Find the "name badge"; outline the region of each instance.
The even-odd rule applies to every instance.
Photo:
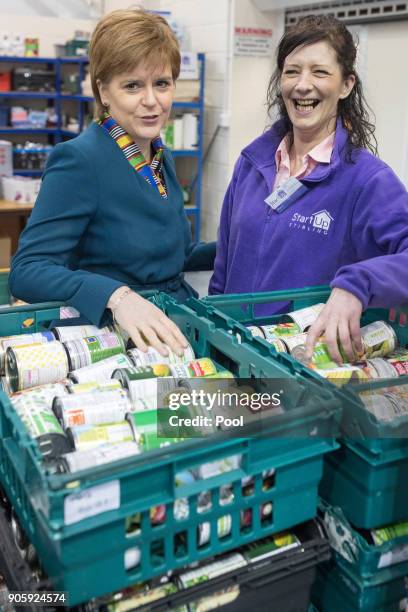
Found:
[[[264,200],[275,212],[280,213],[284,211],[287,208],[305,192],[307,191],[307,187],[294,177],[291,177],[276,189]]]

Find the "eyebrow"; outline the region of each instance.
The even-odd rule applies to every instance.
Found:
[[[310,67],[315,68],[319,68],[330,69],[330,67],[328,65],[324,64],[314,64]],[[292,68],[301,68],[301,65],[293,63],[288,63],[290,64],[286,64],[285,68],[291,67]]]

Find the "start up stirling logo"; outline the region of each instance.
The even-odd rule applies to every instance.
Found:
[[[331,225],[334,220],[327,210],[323,210],[306,217],[298,212],[294,213],[289,223],[289,227],[304,231],[327,235]]]

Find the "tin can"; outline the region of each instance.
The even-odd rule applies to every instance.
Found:
[[[184,351],[183,356],[179,356],[168,347],[167,346],[168,356],[165,357],[159,353],[154,347],[148,347],[147,353],[135,348],[129,349],[127,353],[135,366],[139,366],[150,365],[154,363],[176,364],[188,362],[195,359],[195,354],[190,344]]]
[[[340,367],[320,369],[318,367],[313,369],[321,376],[329,380],[337,386],[342,386],[351,382],[362,382],[368,380],[369,376],[363,368],[356,366],[347,364]]]
[[[285,340],[277,338],[273,339],[268,339],[267,341],[270,345],[274,347],[277,352],[282,353],[288,353],[288,349]]]
[[[118,369],[123,368],[131,368],[132,365],[127,355],[121,353],[114,356],[83,368],[72,371],[69,376],[75,383],[86,383],[90,382],[95,383],[105,383],[110,380],[113,372]]]
[[[232,516],[228,514],[222,516],[218,518],[217,523],[217,534],[218,538],[222,538],[230,534],[232,527]],[[202,546],[206,544],[210,541],[211,527],[211,523],[205,522],[199,524],[197,531],[198,546]]]
[[[8,347],[24,346],[31,344],[40,344],[55,341],[55,335],[50,331],[41,332],[30,334],[26,334],[10,336],[0,338],[0,373],[5,374],[5,365],[6,351]]]
[[[123,340],[119,335],[114,332],[110,332],[102,335],[88,337],[76,340],[65,342],[64,345],[68,355],[70,370],[76,370],[90,365],[118,354],[126,352]]]
[[[237,382],[234,376],[231,372],[225,370],[218,372],[215,374],[204,377],[192,378],[183,378],[178,380],[178,386],[185,392],[191,392],[195,390],[199,391],[202,390],[209,393],[213,393],[233,387],[237,386]]]
[[[113,423],[124,420],[127,413],[132,411],[132,406],[125,390],[121,389],[115,389],[108,391],[97,391],[79,394],[71,394],[64,397],[55,398],[52,408],[54,413],[64,428],[74,427],[84,425],[96,425],[109,423]]]
[[[285,337],[283,341],[285,343],[287,351],[288,352],[297,359],[294,355],[294,351],[298,347],[304,347],[307,339],[307,333],[302,333],[296,335]]]
[[[72,326],[66,325],[68,326],[63,326],[55,327],[51,330],[55,336],[58,340],[65,343],[70,341],[83,339],[83,338],[101,335],[112,332],[112,326],[106,326],[102,328],[92,325],[84,325]]]
[[[369,392],[367,393],[361,393],[360,397],[366,409],[379,421],[392,421],[403,415],[408,415],[408,400],[405,405],[396,394],[390,393],[373,393]]]
[[[393,367],[397,374],[397,376],[402,376],[408,374],[408,351],[398,351],[390,355],[387,360],[392,367]]]
[[[50,409],[52,408],[52,404],[55,397],[63,396],[69,393],[69,380],[65,379],[58,383],[52,383],[38,386],[13,393],[10,399],[13,401],[21,397],[26,397],[30,396],[39,400]]]
[[[216,374],[217,370],[215,363],[210,358],[201,358],[186,363],[170,365],[171,375],[180,379],[186,378],[203,377]]]
[[[72,381],[68,389],[69,393],[74,394],[85,393],[93,391],[107,391],[115,389],[122,389],[122,386],[119,380],[112,379],[102,383],[94,382],[80,383],[72,384]]]
[[[91,426],[85,425],[77,427],[68,428],[66,432],[67,436],[75,450],[79,451],[83,451],[100,447],[106,444],[116,444],[135,441],[132,430],[128,421],[124,420],[116,423],[112,423],[95,426]]]
[[[361,328],[361,335],[365,357],[367,358],[382,357],[386,356],[394,351],[398,344],[398,340],[395,332],[391,325],[384,321],[376,321]]]
[[[324,303],[319,303],[314,305],[288,313],[284,317],[284,321],[294,322],[299,328],[301,332],[305,332],[315,321],[318,317],[325,305]]]
[[[298,324],[294,322],[287,322],[283,323],[268,325],[262,325],[261,329],[263,332],[264,336],[267,341],[282,338],[284,338],[302,333],[302,330]]]
[[[402,537],[408,535],[408,522],[403,522],[401,523],[393,524],[386,527],[375,529],[370,530],[371,536],[375,545],[380,546],[385,543],[396,538]]]
[[[244,556],[249,563],[257,562],[263,559],[265,559],[301,545],[300,541],[296,535],[289,532],[281,532],[264,539],[250,543],[245,548]]]
[[[141,558],[141,551],[139,547],[133,547],[126,550],[124,556],[124,565],[126,570],[129,570],[139,565]]]
[[[189,588],[208,580],[212,579],[229,572],[246,566],[247,562],[242,554],[238,553],[234,553],[223,556],[220,560],[213,561],[212,563],[189,570],[179,575],[179,583],[181,588]]]
[[[165,405],[165,396],[177,387],[177,380],[172,377],[161,377],[141,378],[139,373],[134,374],[131,368],[124,369],[123,373],[115,372],[115,377],[119,377],[124,388],[128,390],[133,409],[137,411],[150,410],[156,410]]]
[[[62,455],[60,459],[55,462],[55,467],[53,471],[59,473],[75,473],[82,470],[88,469],[114,462],[140,454],[140,449],[134,441],[116,444],[107,444],[98,448],[92,448],[88,450],[80,451],[76,451]]]
[[[371,378],[395,378],[399,376],[397,369],[386,359],[377,357],[372,359],[367,359],[366,364],[366,370],[369,374]],[[407,371],[408,374],[408,368]]]
[[[159,437],[158,424],[158,420],[157,410],[146,410],[142,412],[129,413],[126,418],[132,430],[134,438],[143,452],[153,450],[182,441],[178,438],[169,438]]]
[[[55,458],[71,450],[71,445],[68,439],[51,409],[46,406],[40,399],[30,396],[22,396],[12,401],[13,406],[26,428],[31,438],[36,440],[40,451],[44,458],[49,459]]]
[[[258,337],[265,338],[265,336],[261,327],[252,325],[250,325],[246,327],[254,337]]]
[[[119,380],[124,387],[131,380],[142,380],[152,378],[167,377],[171,376],[170,366],[167,364],[153,364],[150,366],[136,366],[125,369],[120,369],[113,371],[112,378]]]
[[[12,391],[16,391],[44,384],[57,382],[68,376],[68,359],[63,345],[57,341],[52,342],[40,343],[17,347],[9,347],[6,352],[6,376]]]

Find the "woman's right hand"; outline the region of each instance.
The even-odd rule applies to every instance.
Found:
[[[158,350],[163,356],[168,356],[166,345],[181,357],[185,349],[189,344],[179,329],[159,308],[133,291],[121,287],[112,294],[107,306],[113,311],[115,321],[127,332],[137,348],[145,352],[151,346]],[[126,294],[121,297],[121,293],[124,289]]]

